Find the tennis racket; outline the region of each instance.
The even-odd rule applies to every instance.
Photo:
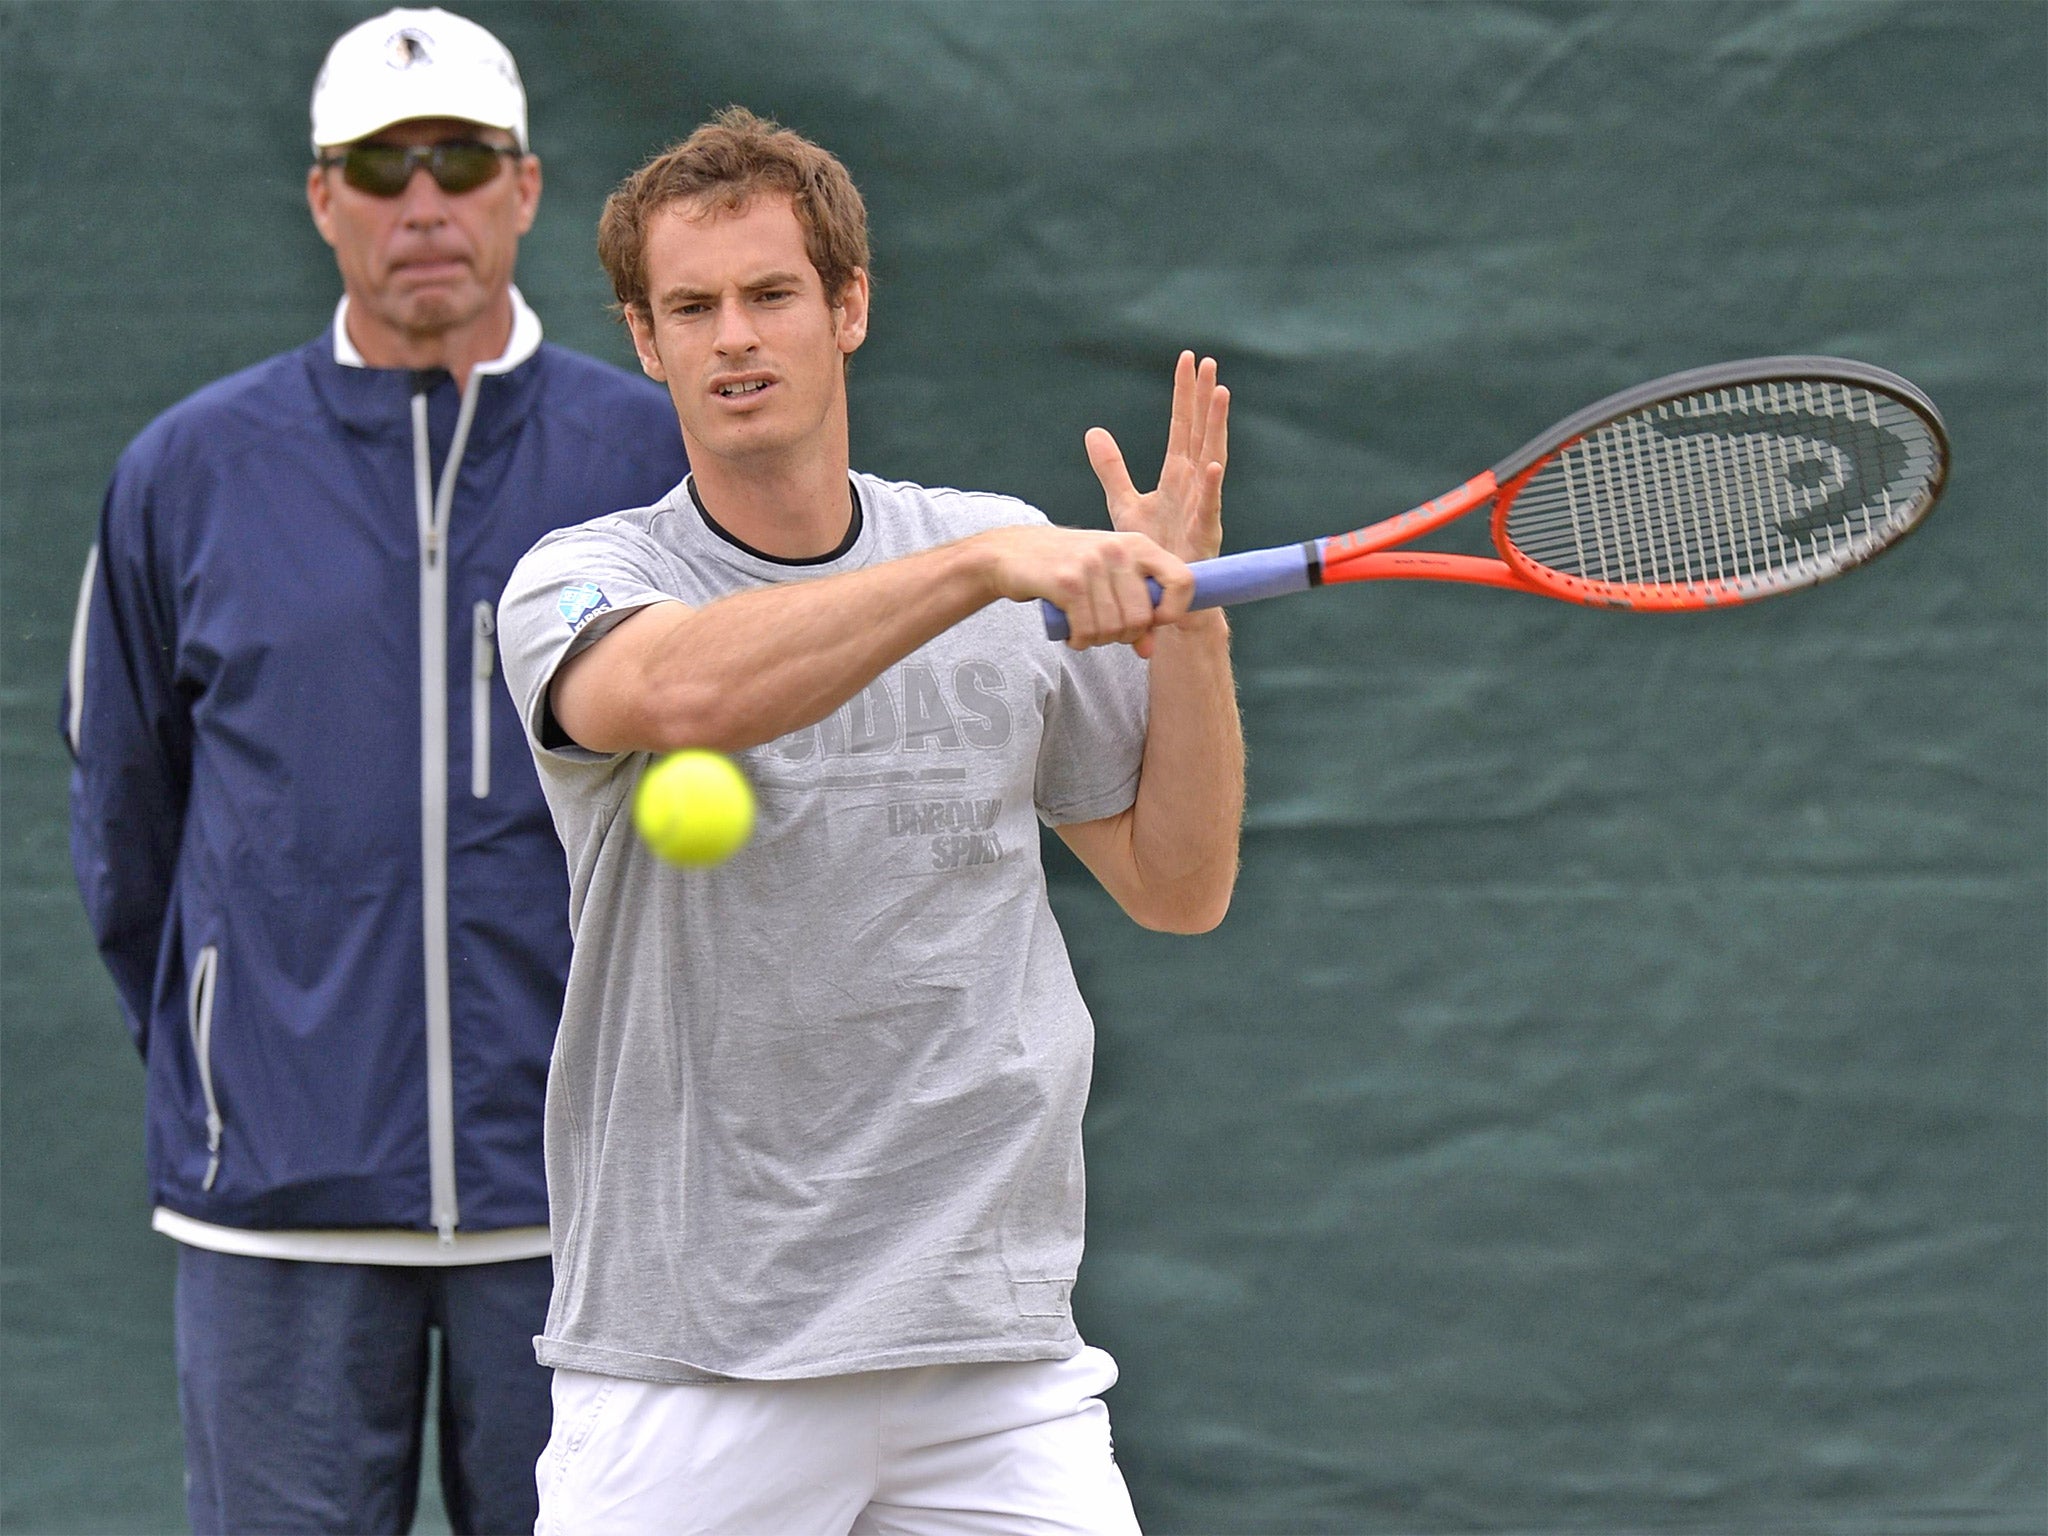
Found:
[[[1949,456],[1947,431],[1933,402],[1905,379],[1867,364],[1819,355],[1742,360],[1674,374],[1610,396],[1565,419],[1500,463],[1432,501],[1354,532],[1197,562],[1193,609],[1235,604],[1343,582],[1391,579],[1458,581],[1532,593],[1595,607],[1670,611],[1722,607],[1814,585],[1876,557],[1921,523],[1944,488]],[[1395,548],[1490,503],[1496,558]],[[1067,638],[1065,614],[1042,601],[1048,636]]]

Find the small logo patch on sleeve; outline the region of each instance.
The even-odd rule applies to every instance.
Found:
[[[564,587],[558,599],[558,610],[573,632],[579,629],[593,617],[611,607],[609,600],[595,583],[581,582]]]

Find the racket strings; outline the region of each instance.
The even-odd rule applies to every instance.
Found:
[[[1582,580],[1625,586],[1695,586],[1747,592],[1806,583],[1865,559],[1911,527],[1930,503],[1942,470],[1940,440],[1919,411],[1878,390],[1836,381],[1795,379],[1731,386],[1663,401],[1620,417],[1574,440],[1531,475],[1505,511],[1504,541],[1536,564]]]

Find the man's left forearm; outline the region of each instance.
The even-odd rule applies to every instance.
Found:
[[[1228,624],[1221,610],[1210,610],[1182,625],[1160,629],[1150,667],[1150,720],[1137,798],[1130,813],[1131,857],[1147,910],[1138,920],[1173,931],[1202,932],[1218,925],[1227,911],[1237,872],[1245,792],[1244,747],[1229,648]]]

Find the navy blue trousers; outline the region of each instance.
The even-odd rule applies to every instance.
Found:
[[[534,1360],[532,1340],[543,1328],[552,1281],[548,1259],[436,1268],[294,1262],[228,1255],[180,1245],[176,1303],[176,1335],[190,1524],[197,1536],[302,1533],[403,1536],[416,1513],[431,1350],[441,1375],[437,1419],[441,1480],[451,1528],[465,1536],[504,1536],[531,1532],[538,1514],[534,1466],[549,1439],[551,1374]]]

